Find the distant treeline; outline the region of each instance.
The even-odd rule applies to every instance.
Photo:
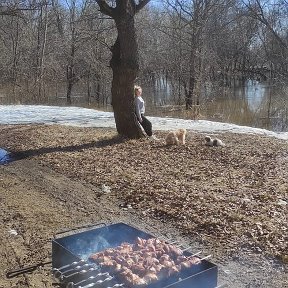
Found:
[[[173,91],[180,104],[188,106],[200,105],[202,86],[208,82],[217,85],[228,84],[231,78],[244,79],[251,78],[266,79],[287,83],[288,75],[288,1],[232,0],[195,0],[193,1],[162,1],[155,5],[151,2],[136,18],[140,63],[139,84],[154,85],[159,78],[166,77],[172,85]],[[109,62],[111,57],[111,48],[117,36],[113,21],[99,12],[99,8],[96,1],[86,0],[43,0],[25,1],[12,0],[0,2],[0,11],[0,94],[8,97],[9,102],[32,103],[40,103],[51,97],[65,97],[69,100],[81,90],[88,102],[107,103],[109,98],[112,78]]]

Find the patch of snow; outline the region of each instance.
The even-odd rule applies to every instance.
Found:
[[[102,188],[101,186],[102,190],[102,192],[105,193],[111,193],[111,189],[108,185],[102,184]]]
[[[76,107],[45,106],[39,105],[0,105],[0,124],[56,124],[72,126],[107,128],[116,128],[113,112],[105,112],[91,109]],[[285,140],[288,140],[288,132],[275,132],[263,129],[226,123],[201,120],[187,120],[176,118],[171,118],[151,117],[147,116],[152,123],[154,130],[162,130],[166,131],[181,128],[185,128],[187,129],[205,133],[221,133],[226,132],[252,134],[258,134]]]
[[[287,205],[287,201],[285,201],[281,199],[277,202],[278,205],[285,206]]]
[[[14,229],[9,229],[8,232],[10,235],[17,236],[18,234],[16,230]]]

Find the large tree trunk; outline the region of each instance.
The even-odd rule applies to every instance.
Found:
[[[124,63],[119,57],[121,53],[121,45],[118,37],[118,39],[113,47],[113,56],[111,62],[110,61],[113,72],[112,91],[112,103],[116,125],[117,130],[119,134],[124,135],[130,138],[140,138],[143,134],[141,129],[138,123],[135,113],[134,84],[138,71],[138,66],[137,61],[133,61],[133,55],[130,63]],[[122,40],[123,43],[126,40]]]
[[[135,1],[127,0],[116,0],[116,7],[112,8],[104,0],[96,0],[100,7],[100,10],[107,15],[113,18],[116,24],[118,36],[116,41],[112,48],[112,57],[110,64],[113,72],[112,89],[112,103],[115,119],[117,131],[120,134],[132,138],[139,138],[144,136],[141,128],[137,120],[135,112],[134,85],[139,69],[138,49],[136,35],[134,18],[135,14],[145,6],[150,0],[146,0],[138,1],[137,5]]]
[[[135,27],[134,24],[134,19],[123,9],[122,14],[119,18],[115,20],[118,33],[117,39],[112,49],[112,58],[110,62],[110,65],[113,71],[112,92],[112,103],[116,125],[117,130],[119,134],[132,138],[140,138],[143,134],[135,114],[134,84],[139,70],[138,57],[138,52]]]

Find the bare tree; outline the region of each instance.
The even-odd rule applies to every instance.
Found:
[[[199,96],[202,77],[203,65],[204,36],[207,28],[207,24],[211,15],[223,1],[209,0],[204,0],[182,1],[178,0],[174,1],[167,0],[168,7],[174,12],[181,21],[178,25],[178,43],[181,36],[181,40],[184,44],[183,49],[187,50],[185,57],[183,51],[181,58],[186,57],[186,62],[185,73],[183,70],[183,64],[180,78],[185,92],[185,99],[186,109],[190,109],[194,106],[200,104]],[[184,31],[184,37],[181,35]]]
[[[48,5],[46,0],[39,4],[41,4],[39,11],[38,23],[37,36],[36,59],[36,69],[35,86],[38,87],[38,91],[36,92],[37,98],[42,98],[44,84],[43,83],[44,72],[45,60],[45,52],[47,40],[48,14]]]
[[[244,1],[246,0],[242,1],[247,8],[249,12],[249,16],[254,18],[260,22],[272,33],[275,38],[283,47],[283,48],[288,49],[288,43],[281,37],[277,31],[273,26],[273,23],[276,27],[277,23],[276,19],[271,18],[267,13],[271,13],[272,14],[274,9],[274,12],[275,16],[279,16],[278,12],[277,15],[275,13],[275,9],[272,5],[282,8],[281,6],[285,3],[280,3],[282,1],[275,1],[279,3],[267,3],[267,1],[256,0],[248,1]],[[268,6],[272,6],[273,7],[266,7]],[[286,2],[285,5],[287,5],[288,4]],[[265,11],[269,11],[270,12],[265,12]]]
[[[67,103],[69,104],[73,103],[71,101],[71,97],[72,89],[74,85],[78,80],[76,76],[75,69],[75,63],[76,43],[76,0],[71,0],[69,9],[70,11],[70,22],[69,24],[71,33],[70,46],[70,52],[68,57],[68,61],[66,74],[67,80]]]
[[[96,72],[96,68],[99,57],[99,55],[95,55],[95,50],[99,51],[100,35],[103,29],[100,29],[101,21],[95,13],[96,6],[88,0],[77,1],[73,0],[66,1],[67,8],[61,14],[61,5],[54,0],[52,4],[58,32],[58,36],[61,41],[63,46],[60,53],[59,58],[62,67],[65,67],[66,85],[66,97],[68,105],[72,104],[72,96],[76,89],[82,87],[84,81],[88,82],[88,89],[86,90],[88,95],[88,102],[90,102],[91,92],[91,83],[94,79],[93,78],[101,79],[100,72],[104,69],[97,69],[100,71]],[[98,83],[98,93],[101,85]],[[93,76],[97,73],[97,77]],[[93,13],[93,19],[91,14],[91,13]],[[93,54],[95,57],[91,58]]]
[[[133,0],[116,0],[116,6],[109,5],[106,1],[100,0],[96,0],[100,8],[100,11],[114,20],[116,25],[118,35],[116,40],[111,49],[112,55],[110,66],[113,72],[112,89],[112,103],[117,130],[119,134],[132,138],[139,138],[143,136],[143,133],[135,115],[134,100],[134,85],[139,69],[139,60],[134,15],[150,2],[150,0],[142,0],[137,3]]]
[[[287,67],[288,63],[288,48],[287,25],[288,10],[287,5],[287,1],[276,1],[246,0],[242,0],[243,3],[247,10],[247,16],[259,22],[262,26],[262,30],[259,34],[259,38],[262,42],[262,50],[265,51],[267,64],[266,64],[273,73],[278,73],[281,78],[281,76],[288,77],[288,71]]]

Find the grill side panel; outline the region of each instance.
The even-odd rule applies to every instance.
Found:
[[[215,266],[207,270],[204,270],[196,274],[177,282],[171,284],[163,288],[215,288],[217,287],[218,279],[218,270],[217,266]],[[162,286],[158,286],[157,288],[164,287]]]
[[[52,243],[52,267],[54,268],[58,268],[63,266],[69,263],[71,263],[75,261],[79,261],[81,259],[75,255],[68,250],[57,242],[58,241],[53,240]]]

